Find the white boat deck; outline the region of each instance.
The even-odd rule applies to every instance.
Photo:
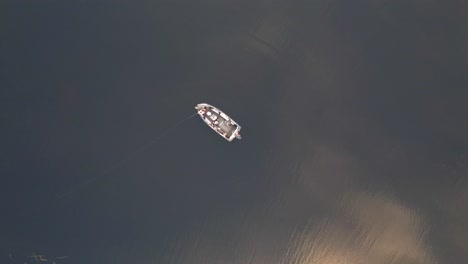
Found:
[[[224,137],[227,141],[232,141],[235,137],[240,138],[239,132],[241,127],[234,121],[228,116],[217,108],[207,104],[199,104],[196,108],[199,114],[204,121],[208,125],[220,135]]]

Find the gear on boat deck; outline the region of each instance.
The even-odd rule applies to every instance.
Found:
[[[237,127],[234,125],[227,119],[220,114],[222,113],[218,113],[215,110],[208,107],[205,107],[200,110],[202,115],[204,119],[208,121],[212,127],[214,127],[228,138],[230,138],[232,134],[236,129]]]

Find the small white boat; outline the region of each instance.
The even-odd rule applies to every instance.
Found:
[[[204,103],[200,103],[195,108],[200,116],[207,125],[220,135],[227,140],[231,142],[235,138],[241,139],[240,131],[241,127],[231,118],[223,112],[217,108],[211,105]]]

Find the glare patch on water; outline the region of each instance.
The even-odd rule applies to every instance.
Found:
[[[302,264],[320,263],[327,264],[389,263],[401,263],[430,264],[438,263],[426,241],[428,226],[424,221],[424,217],[416,211],[407,207],[397,200],[385,195],[362,193],[349,193],[343,197],[341,206],[342,216],[328,218],[318,224],[312,223],[292,233],[288,248],[281,263]]]

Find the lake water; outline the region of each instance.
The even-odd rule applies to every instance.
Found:
[[[467,50],[466,5],[459,1],[252,1],[175,1],[63,1],[5,1],[1,6],[1,60],[2,71],[0,99],[2,110],[1,185],[0,256],[1,263],[45,263],[116,264],[123,263],[202,264],[327,264],[398,263],[411,264],[468,263],[468,163]],[[229,143],[216,134],[196,116],[175,127],[177,123],[193,114],[195,104],[205,102],[219,107],[242,126],[242,139]]]

